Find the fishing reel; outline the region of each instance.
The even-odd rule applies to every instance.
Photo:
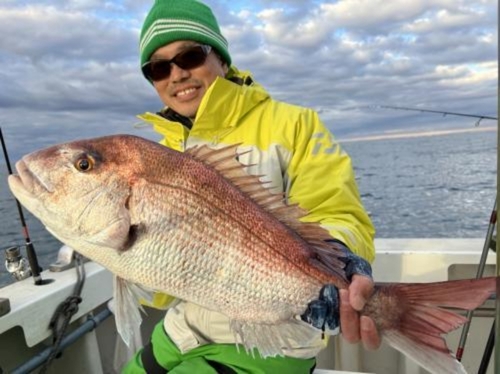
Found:
[[[5,258],[6,256],[5,264],[6,270],[18,281],[25,279],[31,276],[32,272],[28,260],[21,255],[20,246],[13,246],[5,249]]]

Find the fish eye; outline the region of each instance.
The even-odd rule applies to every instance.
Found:
[[[85,172],[92,170],[94,165],[94,161],[91,157],[86,156],[79,158],[75,163],[75,165],[76,169],[80,171]]]

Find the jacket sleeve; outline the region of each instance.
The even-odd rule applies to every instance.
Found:
[[[293,153],[287,170],[285,179],[287,196],[290,202],[298,204],[309,212],[303,221],[318,222],[329,231],[332,237],[345,243],[351,251],[372,263],[375,253],[373,240],[375,232],[373,225],[361,202],[350,158],[335,140],[332,135],[324,126],[316,112],[307,109],[302,111],[296,124],[294,136]]]

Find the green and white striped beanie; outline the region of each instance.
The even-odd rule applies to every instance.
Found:
[[[140,38],[140,50],[141,66],[148,61],[152,55],[157,49],[175,41],[184,40],[190,40],[212,46],[220,55],[227,64],[231,65],[231,58],[228,51],[228,44],[226,39],[222,36],[216,19],[210,8],[206,5],[196,0],[155,0],[154,4],[147,16],[142,27]]]

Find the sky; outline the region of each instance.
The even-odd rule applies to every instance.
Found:
[[[352,138],[415,131],[439,131],[452,128],[474,128],[475,119],[398,110],[380,109],[379,105],[398,106],[493,116],[497,116],[498,57],[497,0],[343,0],[223,1],[207,0],[219,21],[222,32],[228,40],[233,63],[241,70],[249,70],[274,98],[318,110],[324,122],[337,138]],[[116,133],[130,133],[159,140],[150,129],[137,129],[135,115],[148,111],[158,111],[162,106],[153,88],[142,76],[139,69],[138,40],[142,22],[153,1],[141,0],[107,1],[95,0],[0,0],[0,123],[13,159],[40,147],[64,141]],[[480,126],[497,126],[496,122],[484,120]]]

